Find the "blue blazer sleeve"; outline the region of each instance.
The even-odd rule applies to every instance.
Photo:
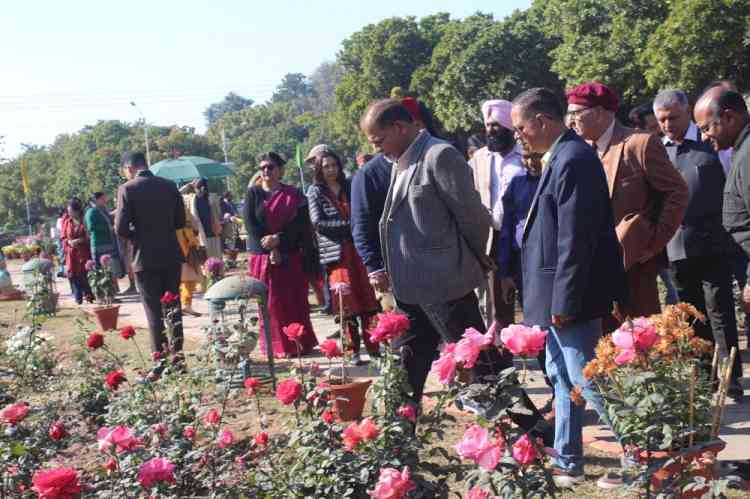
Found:
[[[366,164],[363,169],[353,176],[351,187],[351,227],[354,244],[368,271],[373,272],[384,268],[379,237],[379,223],[382,207],[373,206],[371,195],[374,188],[369,170]]]
[[[551,315],[571,316],[576,317],[584,308],[583,299],[590,284],[591,277],[590,273],[600,235],[604,217],[608,210],[604,203],[609,201],[608,196],[601,191],[601,186],[607,186],[599,177],[604,175],[602,168],[587,154],[576,154],[577,145],[573,144],[571,151],[564,158],[562,153],[559,158],[555,196],[557,207],[558,240],[557,263],[554,280],[551,308]]]

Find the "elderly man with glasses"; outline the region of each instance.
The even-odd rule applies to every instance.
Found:
[[[604,330],[610,332],[617,328],[623,317],[649,316],[660,311],[657,283],[657,272],[666,264],[665,247],[683,220],[688,201],[688,187],[670,161],[664,146],[657,136],[624,127],[615,117],[620,101],[611,89],[597,81],[576,86],[567,93],[568,113],[574,120],[575,129],[595,150],[603,165],[614,215],[617,236],[622,248],[629,296],[605,322]]]

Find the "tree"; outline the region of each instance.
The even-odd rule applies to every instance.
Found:
[[[335,91],[344,74],[344,70],[342,66],[334,62],[323,62],[312,73],[309,78],[309,82],[314,92],[311,110],[316,113],[325,113],[333,111],[335,106]]]
[[[229,92],[222,101],[212,104],[203,112],[208,126],[210,126],[226,113],[231,112],[236,112],[252,106],[254,102],[250,99],[245,98],[233,92]]]
[[[444,125],[446,130],[463,138],[481,124],[480,106],[482,101],[492,98],[510,99],[527,88],[537,86],[560,87],[560,81],[549,69],[551,62],[548,53],[551,48],[539,27],[541,11],[532,9],[524,12],[518,12],[503,21],[495,21],[491,15],[481,13],[450,24],[433,52],[430,63],[416,70],[412,83],[416,95],[424,99]]]
[[[306,76],[300,73],[289,73],[284,76],[281,82],[277,87],[271,99],[271,103],[288,103],[292,105],[294,109],[301,113],[307,110],[311,107],[311,100],[315,95],[315,91],[308,81]]]
[[[643,76],[646,68],[639,56],[649,37],[666,19],[671,3],[667,0],[551,0],[547,2],[535,0],[534,7],[545,9],[544,31],[552,34],[552,41],[556,46],[551,53],[553,59],[552,70],[556,72],[568,87],[590,80],[598,80],[610,86],[621,94],[625,108],[651,96],[653,92],[645,86]]]
[[[371,101],[387,97],[391,88],[398,86],[409,88],[412,76],[416,69],[429,61],[434,45],[440,37],[439,26],[448,22],[447,13],[428,17],[419,24],[414,17],[385,19],[377,24],[368,25],[342,42],[342,48],[337,57],[337,62],[346,70],[336,90],[336,133],[348,147],[356,148],[364,141],[358,127],[359,120],[366,107]]]
[[[740,88],[747,88],[750,83],[750,51],[744,39],[750,20],[750,0],[706,0],[698,2],[687,0],[676,0],[671,3],[669,15],[648,40],[639,58],[649,87],[654,92],[664,88],[680,88],[695,97],[709,81],[721,78],[733,80]]]

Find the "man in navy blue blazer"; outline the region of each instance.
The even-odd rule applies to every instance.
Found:
[[[528,151],[544,154],[542,175],[527,218],[522,240],[523,302],[524,323],[548,329],[546,352],[547,373],[555,389],[555,449],[558,453],[553,474],[557,486],[570,487],[583,480],[582,424],[584,409],[571,401],[570,390],[582,386],[584,396],[604,421],[608,422],[601,397],[592,383],[583,378],[583,368],[594,356],[594,350],[602,330],[602,319],[625,294],[625,276],[621,251],[615,232],[613,216],[604,170],[594,150],[563,123],[564,114],[559,97],[549,89],[535,88],[525,92],[514,100],[511,117],[517,138]]]

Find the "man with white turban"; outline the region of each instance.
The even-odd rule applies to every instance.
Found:
[[[482,103],[481,110],[486,132],[487,145],[476,151],[469,163],[473,171],[475,187],[480,194],[482,202],[491,214],[492,224],[486,250],[487,256],[496,261],[496,253],[503,216],[502,197],[512,178],[525,173],[520,147],[515,142],[513,128],[510,116],[512,105],[508,100],[490,100]],[[506,326],[514,322],[514,299],[506,303],[502,296],[499,279],[494,272],[489,272],[486,284],[477,290],[483,309],[483,314],[488,325],[497,320],[499,326]]]

